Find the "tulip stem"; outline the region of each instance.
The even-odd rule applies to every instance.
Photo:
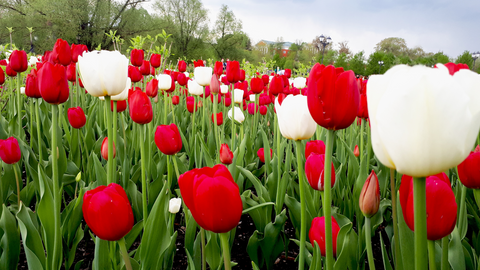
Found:
[[[449,242],[448,235],[442,238],[442,255],[441,270],[449,270],[450,268],[449,262],[448,259],[448,246]]]
[[[112,116],[109,109],[111,98],[110,96],[105,96],[106,112],[107,127],[108,145],[108,150],[107,171],[107,185],[111,184],[113,181],[112,182],[113,176],[113,139]]]
[[[120,252],[122,256],[125,263],[125,266],[127,270],[132,270],[132,268],[129,255],[127,250],[126,247],[125,240],[123,237],[117,241],[119,245],[120,249]]]
[[[213,106],[213,112],[214,128],[213,126],[214,132],[214,136],[216,143],[216,160],[217,164],[220,164],[220,158],[219,160],[220,155],[219,150],[220,150],[220,146],[219,137],[217,129],[218,129],[217,122],[217,94],[214,94],[213,97],[214,97]]]
[[[397,201],[396,196],[397,190],[396,192],[395,177],[395,171],[394,169],[390,169],[390,173],[391,195],[392,212],[393,220],[394,237],[395,247],[395,262],[394,260],[395,269],[399,269],[398,263],[397,263],[400,259],[400,249],[399,236],[397,220]]]
[[[304,190],[303,168],[304,166],[302,163],[302,150],[301,152],[302,146],[301,141],[295,141],[296,145],[296,152],[298,177],[300,193],[301,213],[301,221],[300,240],[299,263],[298,270],[304,270],[305,251],[306,231],[307,224],[306,223],[306,206]]]
[[[365,220],[365,232],[366,244],[368,260],[369,268],[371,270],[375,270],[375,265],[373,255],[371,240],[371,229],[372,231],[371,224],[371,219],[368,217],[366,217]]]
[[[324,179],[324,188],[323,205],[325,220],[325,227],[326,257],[326,261],[325,265],[327,270],[332,270],[334,265],[333,250],[332,230],[331,209],[331,168],[334,136],[335,136],[335,130],[327,129],[326,146],[325,156]]]
[[[17,164],[13,164],[14,171],[16,180],[17,192],[17,198],[18,208],[20,208],[20,189],[18,173]]]
[[[145,169],[145,152],[144,127],[140,125],[139,131],[140,129],[140,143],[141,163],[142,184],[142,197],[143,215],[143,219],[145,223],[147,220],[148,215],[147,204],[147,193]]]
[[[113,142],[116,147],[118,145],[117,140],[118,127],[117,126],[118,117],[117,108],[117,101],[114,101],[113,116]],[[112,168],[113,166],[112,172],[116,172],[115,165],[117,164],[115,158],[116,160],[115,154],[112,159]],[[116,174],[117,173],[113,173],[112,177],[112,181],[115,183],[117,183]],[[113,146],[112,144],[112,148],[113,150]]]
[[[414,187],[414,226],[415,260],[415,270],[427,269],[428,263],[426,259],[427,257],[427,235],[426,212],[426,177],[415,177],[413,181]]]
[[[231,119],[232,123],[232,128],[231,132],[232,140],[232,151],[234,152],[236,148],[235,147],[235,136],[236,138],[235,129],[235,102],[234,93],[233,84],[231,84],[231,88],[232,100],[231,105],[232,115]]]
[[[219,234],[223,251],[223,255],[224,259],[225,270],[231,270],[230,259],[229,237],[229,236],[228,237],[228,232],[226,233],[221,233]]]
[[[204,90],[203,96],[202,99],[203,97],[202,112],[202,137],[204,136],[205,132],[205,112],[206,102],[205,95],[206,97],[205,88],[207,88],[202,86]]]
[[[435,241],[429,240],[428,241],[428,247],[429,265],[429,269],[432,270],[436,270],[435,255]]]
[[[52,256],[52,269],[59,269],[58,263],[60,258],[62,241],[61,243],[60,218],[61,194],[58,171],[58,149],[57,145],[58,113],[58,105],[52,105],[52,143],[51,147],[52,157],[52,170],[54,210],[54,222],[55,226],[54,231],[54,248]]]
[[[30,147],[33,148],[33,125],[34,109],[33,98],[31,98],[29,99],[30,115],[30,124],[29,128],[30,138]]]
[[[22,125],[21,106],[21,92],[20,88],[21,82],[21,75],[20,71],[17,75],[17,83],[16,87],[17,97],[17,106],[18,132],[18,138],[21,139],[22,139],[21,132],[22,134]]]
[[[172,154],[172,158],[174,166],[177,179],[178,182],[179,175],[180,176],[177,162],[175,153],[173,156]]]
[[[464,220],[467,220],[464,217],[466,213],[465,203],[466,199],[466,197],[467,187],[462,184],[459,177],[458,171],[458,167],[456,167],[456,171],[458,178],[458,179],[457,183],[460,184],[461,188],[460,209],[458,217],[459,215],[459,217],[457,221],[458,222],[457,227],[458,225],[459,230],[463,230],[464,222]]]
[[[38,159],[39,163],[43,160],[42,155],[42,145],[41,141],[42,141],[41,137],[40,126],[39,107],[39,105],[40,99],[36,99],[35,106],[36,121],[37,131],[37,142],[39,150],[39,157]]]
[[[76,74],[75,79],[76,97],[76,105],[79,106],[80,106],[80,95],[79,78],[79,65],[77,61],[76,66],[75,72]]]
[[[164,125],[167,125],[167,93],[168,92],[164,91]]]
[[[277,179],[280,179],[277,182],[276,206],[275,211],[276,209],[276,215],[280,214],[282,210],[285,196],[285,191],[283,187],[281,179],[282,179],[281,172],[281,166],[282,162],[280,160],[280,139],[281,141],[278,122],[277,116],[275,113],[275,133],[276,135],[274,139],[276,139],[277,161]],[[267,180],[268,176],[265,178],[265,182]],[[285,187],[286,189],[286,184]]]
[[[360,163],[361,163],[364,157],[363,158],[364,150],[364,131],[365,119],[361,118],[361,122],[360,133]]]
[[[201,236],[201,243],[202,261],[202,270],[206,270],[206,256],[205,251],[206,253],[205,246],[205,230],[201,227],[200,226]]]

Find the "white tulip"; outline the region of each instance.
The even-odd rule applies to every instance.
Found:
[[[251,94],[250,96],[249,94],[249,100],[253,102],[255,102],[256,95],[255,94]]]
[[[21,94],[24,94],[25,96],[25,87],[21,87],[20,90]]]
[[[280,132],[285,138],[295,140],[303,140],[311,138],[315,133],[317,125],[310,114],[307,103],[307,97],[302,95],[288,95],[283,101],[281,105],[279,104],[278,99],[275,99],[275,107],[277,115]]]
[[[188,84],[188,92],[193,95],[197,95],[198,96],[203,94],[203,87],[200,85],[194,80],[189,80],[187,86]]]
[[[39,63],[39,59],[38,58],[34,56],[30,56],[29,61],[30,62],[28,62],[30,66],[33,65],[35,65],[38,61]]]
[[[158,89],[163,90],[169,90],[171,87],[172,82],[172,78],[170,75],[166,74],[160,74],[156,76],[156,77],[158,81]]]
[[[290,78],[288,79],[289,85],[290,86],[291,86],[294,80]]]
[[[202,86],[206,86],[209,85],[212,77],[213,71],[211,67],[196,67],[194,70],[194,76],[197,83]]]
[[[235,106],[234,107],[234,111],[235,109],[234,116],[234,120],[239,123],[242,124],[245,119],[245,117],[242,111],[239,107]],[[232,109],[230,109],[227,114],[230,119],[232,119]]]
[[[302,77],[298,77],[294,79],[293,82],[294,87],[295,87],[299,89],[306,87],[306,78]]]
[[[465,69],[460,70],[452,76],[443,65],[437,64],[438,68],[428,68],[424,66],[417,66],[411,67],[403,65],[393,67],[383,75],[371,76],[367,83],[368,94],[367,99],[371,129],[371,137],[373,150],[381,163],[390,168],[396,169],[399,173],[417,177],[424,177],[442,172],[458,165],[468,156],[473,146],[480,127],[480,75]]]
[[[91,52],[84,52],[83,55],[78,57],[79,70],[83,85],[89,94],[96,97],[105,96],[114,96],[120,94],[125,89],[126,81],[128,77],[128,67],[129,59],[117,51],[93,51]]]
[[[182,200],[181,198],[171,198],[169,202],[169,212],[173,214],[175,214],[179,212],[181,206]]]
[[[238,89],[234,89],[234,102],[238,104],[242,104],[243,100],[244,90]]]
[[[185,75],[188,79],[190,74],[188,72],[184,72]]]
[[[223,95],[224,94],[228,93],[228,85],[220,85],[220,91]]]
[[[129,99],[128,98],[129,89],[131,88],[131,80],[128,76],[127,79],[126,85],[124,91],[118,95],[113,96],[112,95],[111,100],[117,101],[121,101]]]

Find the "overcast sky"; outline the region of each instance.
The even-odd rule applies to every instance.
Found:
[[[363,50],[368,56],[373,50],[376,44],[385,38],[392,37],[404,38],[409,48],[420,46],[427,52],[443,52],[452,58],[456,58],[466,50],[472,51],[480,51],[480,0],[459,0],[455,1],[437,0],[385,0],[381,1],[371,0],[342,0],[330,1],[308,0],[243,0],[239,1],[201,0],[205,7],[209,10],[210,23],[212,27],[222,4],[227,4],[238,19],[242,20],[244,32],[248,34],[254,44],[262,39],[274,41],[279,37],[283,37],[284,41],[294,42],[298,39],[309,43],[318,35],[327,35],[331,37],[336,47],[338,42],[347,41],[352,52],[356,53]]]

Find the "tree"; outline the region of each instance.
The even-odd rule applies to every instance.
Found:
[[[343,53],[347,55],[348,57],[351,53],[350,50],[348,46],[348,41],[341,41],[343,42],[338,42],[339,48],[338,53],[341,54]]]
[[[365,75],[365,59],[364,52],[362,51],[360,51],[352,57],[349,63],[349,67],[355,74],[360,75]]]
[[[219,59],[225,59],[229,58],[234,59],[239,59],[244,57],[244,53],[243,50],[251,46],[250,39],[242,31],[242,22],[235,17],[233,11],[229,10],[227,5],[222,5],[220,12],[215,23],[215,26],[212,33],[213,35],[212,47],[214,48],[215,52]]]
[[[343,70],[349,70],[348,67],[348,57],[346,53],[342,52],[343,53],[339,53],[339,54],[335,61],[335,67],[341,67],[345,69]]]
[[[192,51],[198,49],[208,34],[208,20],[207,11],[199,0],[157,0],[154,6],[156,10],[160,12],[160,15],[171,25],[173,36],[175,46],[173,50],[176,56],[181,57],[193,58]]]
[[[467,64],[470,68],[473,64],[473,59],[471,54],[467,49],[464,53],[457,57],[456,61],[454,62],[458,64],[459,63]]]
[[[402,38],[395,37],[391,37],[389,38],[383,39],[383,40],[376,44],[375,51],[380,52],[388,53],[392,53],[395,56],[401,56],[407,54],[408,48],[404,39]]]
[[[395,59],[396,59],[393,53],[386,53],[379,51],[375,51],[377,52],[372,53],[369,57],[366,68],[366,75],[377,74],[383,74],[395,64]],[[377,62],[382,61],[383,61],[383,65],[381,65]]]

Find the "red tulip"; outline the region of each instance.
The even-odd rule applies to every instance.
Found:
[[[18,162],[21,158],[21,152],[17,139],[13,137],[10,137],[5,140],[0,140],[0,157],[5,163],[9,164],[13,164]]]
[[[219,126],[223,124],[223,114],[224,113],[221,112],[217,113],[217,118],[216,116],[217,122],[217,126]],[[214,121],[214,115],[213,113],[211,117],[212,121],[213,123]]]
[[[445,66],[446,67],[448,68],[450,75],[455,75],[453,74],[457,72],[461,69],[469,69],[468,65],[460,63],[458,64],[453,63],[449,62],[450,63],[446,63]]]
[[[67,41],[58,38],[53,48],[53,54],[55,58],[55,63],[59,63],[63,65],[63,66],[67,66],[71,63],[71,59],[72,55],[71,49]]]
[[[128,98],[129,109],[129,113],[133,121],[139,124],[146,124],[151,122],[153,118],[153,112],[151,103],[149,97],[143,91],[139,90],[135,90]]]
[[[220,79],[223,84],[228,86],[229,84],[230,86],[230,83],[227,78],[227,76],[222,76],[221,79]]]
[[[5,66],[6,67],[8,63],[7,63],[6,59],[2,59],[1,61],[0,59],[0,66]]]
[[[240,75],[241,77],[240,70],[240,66],[238,61],[229,61],[227,65],[226,74],[226,75],[228,82],[233,83],[240,81]]]
[[[231,102],[232,102],[231,98],[227,97],[225,98],[224,99],[224,103],[225,107],[227,107],[231,106]]]
[[[150,62],[146,60],[143,60],[143,63],[140,68],[140,72],[143,76],[147,76],[150,75]]]
[[[131,52],[130,56],[130,60],[133,66],[139,67],[143,64],[144,56],[144,51],[140,49],[133,49]]]
[[[271,94],[276,96],[284,91],[284,83],[283,78],[277,75],[273,77],[269,85],[269,90]]]
[[[138,67],[132,66],[130,65],[128,68],[128,78],[129,76],[132,82],[133,83],[141,81],[142,77],[143,77]]]
[[[17,72],[14,71],[11,67],[10,62],[6,67],[5,73],[10,77],[15,77],[17,76]]]
[[[224,165],[218,164],[212,168],[206,167],[199,169],[193,169],[181,175],[178,180],[179,185],[182,197],[185,203],[190,210],[196,222],[204,229],[217,233],[225,233],[236,227],[241,217],[243,208],[238,186],[234,181],[229,171]]]
[[[5,75],[4,71],[0,65],[0,85],[3,85],[5,81]]]
[[[22,50],[21,51],[17,50],[14,50],[11,54],[9,58],[9,64],[8,64],[12,70],[18,73],[19,72],[23,72],[27,70],[28,66],[28,58],[26,52]]]
[[[360,95],[360,102],[357,116],[360,118],[367,119],[368,117],[368,110],[367,101],[367,97],[366,93]]]
[[[248,113],[252,115],[254,115],[257,111],[258,113],[259,108],[257,104],[253,103],[249,103],[248,106]]]
[[[151,81],[147,83],[146,90],[146,92],[147,96],[152,97],[152,98],[156,96],[157,96],[158,92],[158,80],[156,79],[152,79]]]
[[[108,160],[109,156],[108,155],[108,137],[105,137],[103,141],[102,142],[101,149],[101,153],[102,157],[106,160]],[[117,157],[116,156],[116,149],[114,141],[113,144],[113,158]]]
[[[28,97],[35,98],[41,98],[41,95],[38,87],[38,83],[37,70],[33,69],[30,72],[30,74],[28,74],[26,80],[25,93]],[[1,79],[0,81],[1,83]]]
[[[313,219],[309,233],[310,242],[311,242],[313,246],[316,241],[321,251],[321,256],[325,256],[325,217],[324,216],[320,217],[317,217]],[[336,257],[337,245],[337,237],[340,230],[339,226],[334,217],[332,215],[332,228],[333,256]]]
[[[222,100],[222,96],[221,95],[217,95],[217,104],[220,104]],[[210,98],[213,103],[214,101],[214,95],[210,95]]]
[[[325,154],[321,154],[311,153],[307,159],[305,165],[305,174],[310,185],[313,189],[323,191],[324,189],[324,178],[325,158]],[[335,171],[334,166],[332,161],[331,168],[331,187],[333,187],[335,183]]]
[[[119,113],[125,111],[127,107],[127,101],[125,100],[119,100],[121,101],[117,101],[117,113]],[[111,110],[113,113],[114,109],[114,100],[111,100]]]
[[[78,44],[72,44],[71,46],[71,50],[72,56],[71,58],[72,62],[76,63],[78,60],[78,56],[81,56],[84,52],[88,52],[88,49],[86,45],[81,44],[77,45]]]
[[[459,177],[463,185],[469,188],[476,189],[480,189],[480,146],[477,146],[474,151],[470,153],[470,154],[462,163],[458,165],[458,169]]]
[[[240,80],[241,82],[245,81],[246,73],[245,75],[245,70],[241,69],[240,72],[239,82]]]
[[[128,198],[123,188],[119,184],[113,183],[107,186],[100,186],[92,190],[87,191],[84,195],[82,209],[84,218],[88,226],[96,236],[97,236],[101,239],[109,241],[116,241],[122,238],[132,229],[134,222],[134,215]]]
[[[81,128],[85,125],[86,121],[85,113],[81,107],[74,107],[68,109],[68,119],[72,127],[76,129],[80,129]]]
[[[267,107],[263,105],[261,106],[260,107],[260,114],[262,115],[266,115],[267,113]]]
[[[173,155],[179,152],[182,148],[182,139],[179,131],[177,126],[173,123],[169,125],[161,125],[157,127],[155,134],[155,143],[161,152],[166,155]]]
[[[217,75],[213,74],[211,80],[209,87],[210,91],[214,94],[218,94],[220,91],[220,83],[217,77]]]
[[[213,73],[217,75],[219,78],[223,73],[223,63],[219,61],[216,61],[215,64]]]
[[[438,240],[450,234],[455,227],[457,215],[457,205],[455,199],[455,197],[450,185],[450,181],[445,173],[441,173],[426,178],[426,201],[427,233],[427,238],[430,240]],[[411,230],[414,231],[414,209],[413,178],[403,174],[399,191],[400,197],[400,202],[405,221]]]
[[[184,72],[186,71],[187,66],[185,61],[184,60],[180,60],[178,63],[178,71],[183,73]]]
[[[43,66],[38,72],[38,87],[42,97],[45,101],[51,104],[58,104],[63,103],[68,100],[69,94],[69,89],[65,67],[59,64],[53,64],[47,61]]]
[[[186,86],[188,82],[188,78],[189,79],[184,73],[179,73],[177,76],[177,80],[178,84],[182,86]]]
[[[180,96],[176,95],[172,97],[172,104],[174,105],[178,105],[179,103],[179,97]]]
[[[311,70],[308,80],[308,106],[313,119],[320,125],[328,129],[338,130],[346,128],[352,124],[357,115],[359,103],[359,92],[353,71],[348,71],[344,72],[342,68],[337,68],[330,66],[326,67],[317,63]]]
[[[265,152],[264,148],[261,148],[257,151],[257,155],[262,163],[265,163]],[[272,159],[273,156],[273,152],[271,148],[270,150],[270,155]]]
[[[72,62],[71,64],[66,67],[67,77],[68,81],[72,82],[76,82],[76,64]]]
[[[360,154],[358,145],[356,145],[353,152],[355,156],[355,157],[359,157]]]
[[[380,192],[378,178],[373,169],[371,173],[366,180],[361,191],[359,201],[359,207],[365,217],[371,217],[375,215],[378,211],[380,204]]]
[[[264,82],[259,78],[255,77],[251,79],[250,84],[251,89],[253,93],[258,94],[262,92],[264,88]]]
[[[324,154],[325,154],[325,145],[323,141],[319,140],[313,140],[308,142],[307,142],[305,150],[305,156],[308,160],[308,157],[311,155],[309,154],[315,153],[319,155]]]
[[[233,153],[230,149],[228,145],[229,144],[222,144],[219,152],[220,162],[226,165],[228,165],[232,163],[233,159]]]
[[[161,55],[159,54],[152,54],[150,58],[150,65],[155,68],[156,68],[160,67],[161,63]]]
[[[261,78],[264,84],[264,85],[268,85],[270,80],[269,76],[267,75],[262,75],[262,76]]]
[[[193,96],[188,96],[186,99],[187,110],[191,113],[193,113],[195,108],[195,112],[196,111],[198,110],[198,106],[195,106],[195,100]]]
[[[286,77],[286,78],[290,78],[291,76],[291,69],[285,69],[284,74]]]

